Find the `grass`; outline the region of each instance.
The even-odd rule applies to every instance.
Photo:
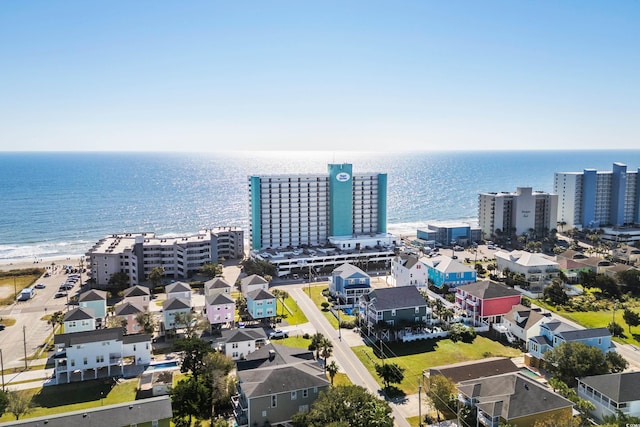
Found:
[[[14,284],[14,277],[0,277],[0,287],[4,288],[9,289],[10,293],[9,295],[3,298],[0,298],[0,305],[9,305],[15,302],[16,296],[21,290],[34,284],[40,277],[40,275],[34,274],[24,274],[26,275],[15,276],[15,287]]]
[[[14,318],[8,317],[0,317],[0,323],[5,325],[6,327],[10,327],[14,325],[15,325],[16,321]]]
[[[421,379],[423,371],[432,367],[466,361],[483,359],[489,357],[499,356],[516,357],[522,355],[521,351],[508,347],[484,337],[478,335],[473,343],[454,342],[449,339],[418,341],[420,342],[390,344],[385,346],[385,363],[395,363],[404,369],[404,379],[398,387],[407,395],[418,393],[418,383]],[[375,365],[383,362],[371,346],[359,346],[351,348],[355,354],[382,387],[382,383],[375,370]]]
[[[52,386],[42,387],[20,391],[20,393],[32,398],[33,409],[23,418],[37,417],[96,407],[100,406],[126,402],[135,400],[138,383],[137,379],[122,381],[116,384],[110,379],[104,380],[95,380]],[[0,418],[0,422],[14,421],[15,417],[10,413],[6,413]],[[100,399],[102,391],[104,399]]]
[[[300,336],[290,336],[286,338],[275,340],[271,342],[291,347],[305,349],[307,349],[310,343],[311,343],[311,339],[306,339]]]
[[[334,378],[333,386],[335,387],[343,385],[353,385],[353,384],[346,374],[341,372],[337,372]],[[330,381],[330,378],[328,374],[327,373],[327,377]]]
[[[327,298],[322,294],[322,290],[327,289],[327,285],[322,285],[315,285],[305,289],[305,292],[310,293],[310,298],[325,317],[327,319],[334,329],[338,330],[338,319],[332,314],[330,310],[325,310],[321,307],[323,302],[328,302]],[[344,318],[341,320],[348,320],[348,318],[355,318],[354,316],[350,316],[344,315]]]
[[[284,309],[281,300],[276,300],[276,312],[279,314],[284,313],[286,316],[286,320],[289,325],[298,325],[309,322],[305,315],[303,311],[299,308],[297,304],[294,299],[289,297],[290,298],[285,299]]]

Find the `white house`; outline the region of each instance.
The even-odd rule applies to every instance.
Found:
[[[550,314],[543,314],[541,309],[532,309],[521,304],[517,304],[504,316],[503,321],[505,327],[511,334],[522,342],[527,342],[534,337],[540,335],[540,325],[550,319]]]
[[[411,285],[420,288],[426,288],[428,285],[428,270],[417,256],[409,255],[398,255],[391,260],[391,276],[396,286],[407,286]]]
[[[255,274],[241,279],[241,290],[242,294],[246,297],[251,292],[258,290],[263,290],[268,291],[269,287],[269,282],[261,276]]]
[[[88,309],[78,307],[66,313],[63,318],[64,333],[70,333],[86,331],[92,331],[96,329],[96,323],[95,319],[89,311]]]
[[[635,417],[640,417],[640,372],[624,372],[619,373],[594,376],[590,376],[578,379],[577,393],[580,398],[587,400],[594,404],[595,408],[591,413],[596,419],[601,420],[605,416],[616,415],[618,411],[625,415]]]
[[[550,283],[552,279],[559,276],[560,271],[558,263],[541,254],[522,251],[512,251],[510,252],[498,251],[495,255],[498,271],[504,273],[505,270],[523,275],[526,283],[521,286],[533,292],[540,292]]]
[[[265,331],[261,328],[248,328],[244,329],[240,329],[226,330],[222,331],[222,337],[217,340],[213,345],[217,350],[222,352],[234,360],[242,359],[262,346],[266,344],[267,338]]]
[[[204,290],[205,296],[210,297],[220,294],[225,294],[229,297],[231,294],[232,286],[223,279],[219,277],[215,278],[205,282],[204,286]]]
[[[179,298],[185,299],[191,303],[191,299],[192,293],[190,285],[183,282],[178,281],[168,285],[165,288],[166,295],[166,299]]]
[[[124,336],[122,328],[109,328],[96,330],[61,334],[55,336],[54,341],[56,352],[54,357],[56,378],[59,383],[113,376],[124,375],[125,358],[130,358],[133,364],[140,365],[149,364],[151,359],[151,337],[147,335],[128,335]]]
[[[123,293],[123,302],[130,302],[139,306],[146,310],[148,309],[150,301],[150,292],[149,288],[137,285],[126,289]]]
[[[182,298],[173,298],[163,302],[162,307],[163,307],[164,327],[165,330],[181,328],[187,325],[177,324],[175,320],[175,316],[180,313],[185,314],[191,312],[191,307],[189,301]]]

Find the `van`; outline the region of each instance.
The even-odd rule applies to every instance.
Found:
[[[34,297],[35,295],[35,289],[31,287],[23,289],[20,293],[19,300],[24,301],[28,300]]]

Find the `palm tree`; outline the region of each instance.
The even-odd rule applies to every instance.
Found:
[[[316,359],[320,358],[319,357],[321,344],[322,342],[325,338],[323,334],[318,332],[311,337],[311,342],[308,349],[312,351],[315,350],[316,354]]]
[[[334,382],[334,378],[337,373],[338,373],[339,369],[339,368],[337,364],[334,359],[327,367],[326,365],[326,370],[328,373],[330,377],[331,384],[333,387]]]
[[[333,349],[333,345],[330,339],[323,337],[322,341],[320,343],[320,348],[321,350],[320,355],[323,357],[324,361],[324,367],[326,373],[327,364],[327,360],[332,354]]]

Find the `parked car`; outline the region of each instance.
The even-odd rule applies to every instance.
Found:
[[[66,291],[58,291],[54,296],[54,298],[60,298],[68,296]]]
[[[288,338],[288,333],[289,332],[278,329],[269,334],[269,338],[272,339]]]
[[[35,285],[35,288],[38,289],[42,289],[46,288],[46,285],[42,283],[39,283]]]

